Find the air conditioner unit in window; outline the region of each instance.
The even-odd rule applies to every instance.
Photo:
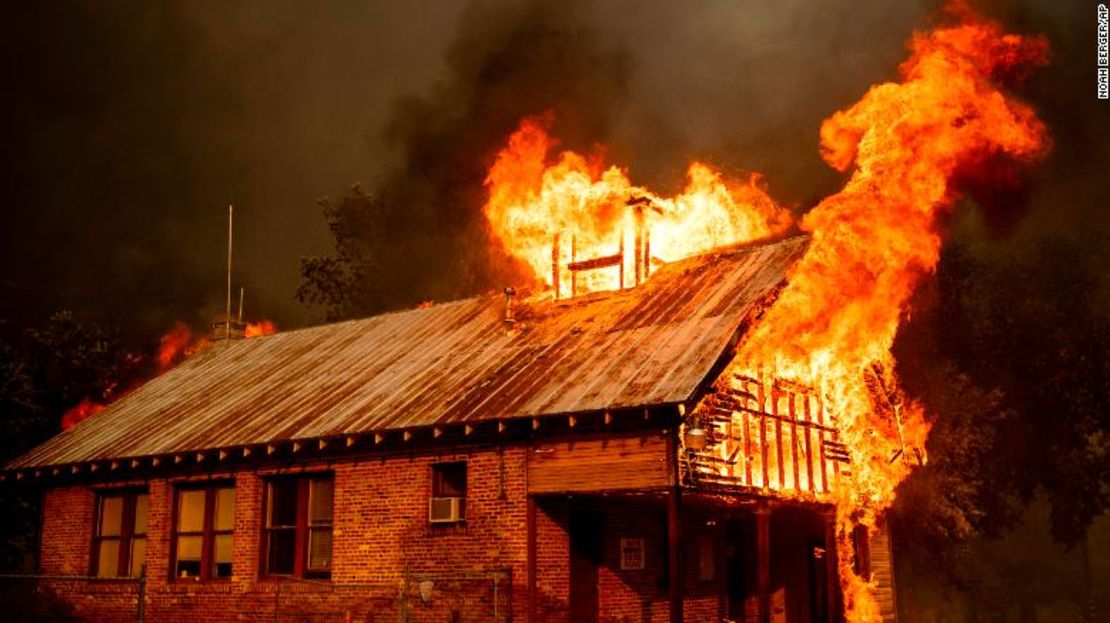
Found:
[[[465,519],[465,498],[457,497],[434,497],[430,499],[430,513],[429,517],[431,523],[452,523],[459,522]]]

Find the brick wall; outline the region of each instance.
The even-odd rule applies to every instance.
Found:
[[[354,458],[293,468],[284,472],[331,471],[335,476],[332,582],[291,582],[260,578],[259,565],[263,480],[275,470],[223,472],[187,479],[234,478],[237,488],[232,580],[203,582],[169,578],[173,490],[179,479],[153,478],[142,482],[149,490],[146,601],[147,620],[196,623],[233,620],[342,621],[349,613],[353,621],[397,621],[397,608],[406,608],[411,621],[474,621],[507,620],[509,607],[515,620],[523,620],[527,609],[525,456],[523,448],[484,448],[467,451],[435,452],[397,456]],[[85,486],[69,486],[46,490],[41,555],[43,574],[85,575],[88,571],[95,502],[95,490]],[[123,621],[135,619],[137,582],[122,580],[69,581],[51,580],[40,582],[41,605],[64,608],[74,620]],[[427,522],[432,463],[459,460],[468,462],[467,521],[461,525],[433,526]],[[428,601],[421,597],[421,584],[431,589]]]

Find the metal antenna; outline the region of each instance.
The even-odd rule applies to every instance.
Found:
[[[231,329],[231,301],[232,257],[233,223],[233,205],[229,203],[228,210],[227,269],[227,288],[225,336],[225,341],[230,341]]]

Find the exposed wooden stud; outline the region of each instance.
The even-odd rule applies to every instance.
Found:
[[[320,439],[318,442],[318,449],[322,451],[326,449],[328,445],[328,440],[324,439]]]
[[[411,440],[412,436],[412,435],[411,431],[407,430],[406,429],[403,433],[403,441],[407,442],[407,441]]]
[[[442,436],[443,432],[442,428],[438,427],[434,427],[433,430],[433,436],[434,438],[438,438]]]
[[[537,431],[540,427],[540,423],[539,418],[532,418],[532,429]]]
[[[195,457],[197,463],[202,463],[205,459],[205,454],[202,452],[198,452]]]
[[[613,420],[612,413],[608,411],[607,410],[604,414],[604,424],[607,426],[611,425]]]
[[[384,435],[381,433],[375,433],[374,436],[374,442],[376,445],[382,443],[384,439]]]
[[[568,417],[568,424],[570,428],[574,428],[577,424],[577,418],[572,415]]]
[[[174,462],[175,464],[179,464],[183,462],[184,458],[182,455],[174,455]]]
[[[228,452],[225,450],[220,450],[218,453],[218,461],[222,461],[226,460],[228,456]]]
[[[465,424],[467,425],[464,425],[464,435],[468,436],[472,434],[474,430],[473,426],[469,424]]]
[[[267,455],[273,455],[277,450],[277,446],[274,444],[267,444],[266,449]]]
[[[246,447],[242,448],[242,454],[244,458],[249,457],[252,453],[252,449],[249,447]]]
[[[346,447],[350,448],[354,446],[357,440],[357,439],[354,435],[350,435],[346,437]]]
[[[292,445],[292,449],[293,453],[298,453],[303,447],[303,443],[299,441],[294,441]]]
[[[503,421],[499,421],[497,425],[497,429],[498,433],[502,433],[506,430],[506,426],[504,422]]]

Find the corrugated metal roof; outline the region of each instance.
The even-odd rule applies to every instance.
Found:
[[[8,469],[148,456],[451,423],[588,412],[677,403],[690,398],[728,347],[753,305],[779,285],[806,245],[805,237],[700,256],[662,267],[644,285],[625,291],[553,303],[550,299],[518,303],[516,327],[507,331],[502,321],[503,297],[486,296],[218,345],[193,357],[8,465]]]

